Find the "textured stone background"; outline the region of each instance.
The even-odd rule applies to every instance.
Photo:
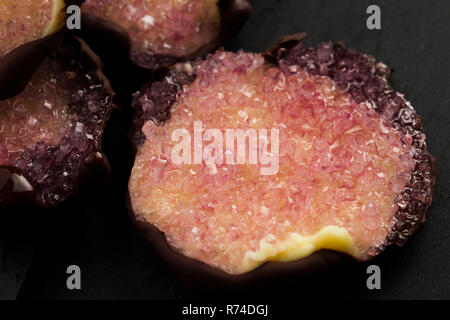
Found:
[[[282,35],[304,31],[309,34],[305,43],[313,45],[321,41],[342,40],[350,47],[372,54],[395,70],[392,80],[393,87],[406,95],[423,119],[429,150],[438,159],[439,176],[436,196],[431,216],[426,226],[401,249],[390,249],[372,262],[380,266],[382,274],[382,290],[370,291],[366,288],[366,264],[339,269],[305,283],[286,282],[271,290],[228,292],[207,292],[188,288],[171,272],[132,228],[124,204],[127,181],[132,162],[126,137],[129,125],[130,114],[125,107],[114,112],[106,134],[104,147],[113,167],[112,180],[104,190],[72,198],[56,211],[38,219],[31,231],[18,227],[2,226],[9,231],[0,233],[0,297],[13,298],[30,262],[33,245],[37,243],[29,274],[19,294],[19,298],[106,299],[112,298],[129,299],[217,297],[241,297],[281,298],[293,294],[298,299],[304,296],[317,297],[408,299],[450,298],[450,200],[450,137],[450,4],[446,1],[406,0],[399,1],[331,0],[255,0],[253,15],[238,35],[224,47],[233,50],[263,51]],[[65,286],[67,265],[78,264],[82,270],[82,291],[68,291]],[[378,4],[382,11],[382,30],[372,31],[366,29],[366,7],[371,4]]]

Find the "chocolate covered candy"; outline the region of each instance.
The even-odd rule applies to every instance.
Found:
[[[187,59],[207,53],[219,45],[225,39],[239,28],[249,15],[251,5],[245,0],[185,0],[181,1],[147,0],[125,1],[120,0],[106,1],[87,0],[82,5],[84,27],[88,32],[101,30],[104,37],[115,39],[109,45],[115,41],[126,50],[130,50],[130,58],[136,65],[148,69],[154,69],[160,66],[169,65],[177,61]]]
[[[27,179],[36,195],[36,202],[43,206],[55,206],[77,190],[79,184],[88,177],[90,172],[97,171],[100,167],[106,174],[109,169],[107,161],[100,152],[103,129],[112,106],[112,91],[107,80],[101,73],[98,58],[94,55],[83,41],[67,35],[60,47],[42,62],[24,90],[11,98],[0,101],[0,165],[3,171],[9,171],[20,170],[22,176]],[[1,193],[2,203],[9,198],[3,194],[10,193],[10,188],[2,188]],[[8,170],[14,166],[14,170]]]
[[[420,118],[409,103],[389,85],[389,68],[369,55],[362,54],[341,44],[323,43],[316,48],[307,48],[301,42],[302,34],[283,39],[265,54],[234,53],[219,51],[203,60],[177,64],[161,80],[144,86],[134,97],[135,118],[132,138],[137,148],[137,154],[129,185],[130,202],[135,222],[166,261],[187,278],[200,271],[206,279],[217,279],[227,283],[250,281],[264,275],[295,270],[308,271],[307,265],[325,266],[336,251],[363,262],[372,258],[390,244],[402,245],[424,222],[431,203],[436,174],[434,160],[427,151]]]

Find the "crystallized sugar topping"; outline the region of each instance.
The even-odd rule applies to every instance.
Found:
[[[436,179],[436,169],[433,164],[434,160],[427,150],[425,141],[426,137],[422,125],[421,118],[402,94],[395,91],[389,83],[390,70],[385,64],[376,61],[374,57],[360,53],[353,49],[347,48],[341,43],[333,44],[328,42],[319,44],[317,48],[307,47],[300,43],[291,49],[279,48],[275,54],[277,59],[283,67],[291,65],[299,66],[313,74],[327,76],[333,79],[341,89],[349,93],[356,102],[366,103],[372,106],[382,118],[388,120],[398,131],[403,133],[407,139],[411,139],[411,147],[410,154],[414,159],[415,167],[407,184],[397,197],[398,209],[395,216],[395,223],[384,244],[378,247],[374,252],[383,250],[385,246],[394,243],[402,246],[412,234],[425,222],[433,197],[433,189]]]
[[[412,137],[398,131],[368,104],[357,102],[328,77],[312,74],[297,66],[291,65],[280,69],[266,63],[261,55],[238,53],[217,52],[202,63],[192,66],[197,77],[192,84],[178,88],[178,97],[171,110],[171,116],[164,125],[148,120],[141,129],[146,139],[138,153],[129,184],[132,205],[138,217],[157,226],[166,236],[170,244],[185,255],[192,257],[233,274],[243,273],[243,263],[246,253],[260,249],[261,240],[274,242],[283,241],[293,232],[307,237],[330,225],[344,227],[353,237],[363,258],[368,258],[372,253],[371,249],[381,245],[392,228],[397,207],[396,197],[405,187],[415,166],[414,160],[410,154]],[[234,158],[235,165],[227,160],[238,154],[239,144],[226,145],[226,129],[254,130],[258,142],[256,162],[249,159],[250,138],[244,141],[247,151],[245,164]],[[146,101],[150,109],[154,87],[177,81],[170,75],[162,82],[156,83],[136,97],[135,104]],[[188,132],[190,137],[184,147],[189,156],[185,157],[180,147],[180,138]],[[267,176],[261,169],[277,162],[277,169]],[[210,147],[216,139],[224,138],[222,148]],[[272,132],[278,131],[279,149],[270,149],[277,141]],[[199,165],[195,157],[201,149]],[[263,156],[274,161],[262,162]],[[180,158],[192,161],[180,163]],[[222,154],[222,162],[215,161]],[[185,65],[185,73],[191,69]]]
[[[47,73],[49,66],[49,62],[47,61],[33,78],[31,82],[22,93],[15,97],[7,100],[0,101],[0,151],[0,165],[14,165],[24,151],[35,149],[39,144],[45,151],[45,145],[52,146],[58,145],[63,137],[73,131],[80,131],[84,129],[82,123],[78,123],[73,115],[71,115],[67,103],[66,91],[59,87],[57,79],[52,77]],[[54,71],[64,73],[63,69]]]
[[[220,24],[220,13],[217,4],[218,0],[128,0],[118,0],[112,1],[100,0],[87,0],[83,5],[83,11],[117,23],[128,32],[132,41],[132,56],[139,64],[144,64],[146,60],[145,55],[151,56],[155,54],[181,57],[191,54],[204,45],[208,44],[218,36]]]
[[[4,56],[10,51],[28,42],[41,38],[44,34],[46,28],[52,19],[52,9],[54,1],[50,0],[2,0],[0,3],[0,57]]]

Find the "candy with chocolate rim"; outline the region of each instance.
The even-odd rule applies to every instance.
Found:
[[[284,38],[265,54],[235,53],[219,51],[203,60],[177,64],[159,81],[150,83],[135,94],[133,104],[135,111],[134,129],[131,134],[137,153],[129,184],[129,194],[133,220],[162,257],[178,272],[192,282],[209,282],[239,284],[281,273],[316,271],[344,256],[361,261],[372,259],[391,244],[401,245],[424,223],[431,204],[436,175],[435,161],[427,150],[420,118],[404,96],[394,91],[388,82],[390,69],[370,56],[345,47],[342,43],[323,43],[314,48],[307,48],[301,43],[304,33]],[[226,131],[231,129],[249,132],[244,143],[247,151],[246,163],[238,162],[239,144],[228,143]],[[249,155],[256,149],[257,161],[250,162]],[[271,174],[262,174],[273,163]],[[278,141],[279,149],[271,149]],[[269,135],[274,128],[278,135]]]
[[[82,4],[83,20],[83,27],[82,34],[89,38],[98,38],[94,41],[104,41],[100,38],[108,39],[109,44],[103,45],[103,49],[110,47],[121,48],[129,54],[131,60],[138,66],[152,70],[162,66],[170,65],[177,61],[184,60],[203,55],[215,49],[227,38],[235,32],[246,21],[251,9],[247,0],[185,0],[181,1],[149,0],[123,1],[124,0],[103,1],[87,0]]]
[[[91,178],[92,174],[105,175],[109,170],[108,161],[101,152],[101,141],[103,130],[111,110],[113,93],[108,81],[101,72],[101,64],[98,58],[83,41],[67,35],[60,46],[41,63],[24,90],[11,98],[0,101],[0,163],[2,174],[0,193],[0,206],[11,206],[29,199],[29,191],[34,193],[34,203],[41,207],[55,206],[77,190],[79,185]],[[22,188],[15,188],[17,182],[32,187],[23,192]]]

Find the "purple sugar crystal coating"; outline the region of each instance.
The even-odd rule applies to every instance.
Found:
[[[57,84],[59,91],[67,102],[68,112],[67,129],[56,145],[42,141],[37,141],[32,148],[28,145],[24,146],[23,151],[9,152],[6,165],[14,166],[22,170],[23,174],[31,183],[44,204],[50,206],[54,206],[75,192],[78,186],[80,170],[86,157],[100,148],[104,125],[108,117],[112,104],[112,95],[107,82],[99,71],[99,66],[94,57],[85,44],[75,38],[67,37],[61,47],[43,62],[38,72],[46,72],[45,77]],[[5,158],[7,151],[4,147],[0,149],[0,159]]]
[[[202,61],[197,59],[195,62],[187,63],[180,63],[174,66],[174,68],[167,71],[162,81],[151,82],[146,85],[139,91],[133,95],[132,107],[134,110],[133,124],[131,134],[131,139],[136,146],[140,145],[144,142],[145,137],[141,130],[142,127],[146,121],[150,120],[159,125],[163,125],[165,121],[170,118],[170,111],[171,107],[176,101],[178,93],[182,89],[184,85],[188,85],[194,81],[197,76],[190,69],[186,70],[186,66],[192,69]],[[164,70],[160,70],[164,74]]]

